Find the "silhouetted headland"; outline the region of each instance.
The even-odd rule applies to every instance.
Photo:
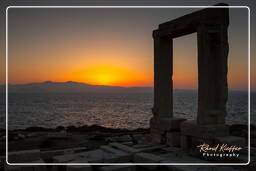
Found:
[[[47,81],[43,82],[37,82],[25,84],[9,84],[8,87],[8,92],[11,93],[152,93],[154,88],[150,87],[126,87],[116,86],[96,85],[92,85],[84,83],[76,82],[72,81],[62,82],[58,82]],[[4,86],[6,85],[0,85],[0,88],[1,92],[4,92],[6,87]]]

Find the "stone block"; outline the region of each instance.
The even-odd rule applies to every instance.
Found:
[[[168,154],[158,155],[164,159],[160,161],[162,162],[160,163],[208,163],[207,161],[203,160],[193,157],[192,157],[185,153],[178,155],[170,153]]]
[[[118,157],[118,161],[117,162],[125,163],[126,162],[130,162],[132,158],[132,155],[129,153],[113,148],[109,146],[102,146],[100,147],[103,151],[108,152],[114,154]]]
[[[142,134],[134,134],[133,137],[134,138],[137,140],[138,140],[144,137],[146,135]]]
[[[111,147],[106,145],[104,145],[99,148],[102,149],[104,151],[112,153],[122,155],[127,154],[129,154],[125,152]]]
[[[136,163],[158,163],[162,160],[164,159],[156,155],[148,153],[138,153],[134,155],[134,157],[133,161]]]
[[[180,130],[180,126],[182,122],[186,121],[186,119],[180,118],[160,118],[159,121],[160,126],[159,124],[159,126],[160,130],[171,131]]]
[[[103,155],[103,163],[119,163],[121,159],[120,160],[121,157],[117,155],[112,153],[108,153],[104,152]]]
[[[52,150],[50,151],[43,151],[40,153],[40,157],[46,160],[52,159],[53,156],[62,155],[64,154],[64,151],[62,150]]]
[[[47,137],[50,138],[66,138],[67,136],[67,132],[65,131],[61,131],[59,132],[51,132],[47,133]]]
[[[131,140],[130,142],[122,142],[123,145],[132,146],[134,144]]]
[[[73,163],[77,162],[86,163],[108,163],[125,162],[129,162],[131,159],[131,154],[112,148],[114,149],[107,149],[107,147],[103,147],[100,149],[85,152],[70,154],[57,156],[53,157],[53,161],[59,163]],[[112,153],[110,152],[108,151],[112,151]]]
[[[103,151],[102,149],[98,149],[96,150],[95,150],[88,152],[85,153],[85,158],[89,161],[87,162],[94,163],[111,163],[126,162],[130,161],[131,155],[132,154],[120,154],[119,152],[119,155],[114,153]]]
[[[132,141],[132,139],[130,135],[124,135],[117,138],[118,143],[119,142],[127,142]]]
[[[150,146],[155,145],[151,143],[149,144],[137,144],[131,147],[139,149],[141,148],[152,147]]]
[[[155,134],[164,135],[164,133],[167,131],[163,131],[156,128],[150,128],[150,134],[155,133]]]
[[[193,120],[188,120],[190,121],[186,121],[182,123],[181,124],[181,134],[184,135],[201,138],[212,138],[221,136],[225,136],[229,135],[229,129],[227,125],[221,125],[223,124],[217,125],[199,125]]]
[[[62,155],[54,156],[53,158],[53,162],[60,163],[67,163],[72,161],[78,156],[74,154],[64,154]]]
[[[180,133],[181,132],[168,132],[166,135],[167,145],[171,146],[172,147],[179,147],[180,145],[180,140],[181,142],[180,138],[181,140]]]
[[[147,152],[156,150],[161,149],[166,147],[166,145],[161,145],[155,144],[147,147],[139,148],[140,152]]]
[[[64,152],[64,154],[73,154],[74,152],[74,150],[72,149],[65,149]]]
[[[214,140],[211,138],[201,138],[189,136],[183,135],[182,134],[180,140],[181,148],[182,150],[188,152],[189,152],[190,155],[195,156],[196,156],[200,154],[198,148],[199,145],[206,144],[210,144],[208,145],[213,146],[214,144]]]
[[[150,121],[150,127],[156,129],[160,131],[178,131],[180,130],[180,126],[182,122],[186,121],[186,119],[180,118],[175,118],[168,117],[164,118],[152,118]]]
[[[36,160],[40,160],[40,150],[36,149],[37,150],[28,150],[22,151],[8,152],[8,162],[11,163],[28,163]]]
[[[164,133],[152,128],[151,127],[150,132],[151,142],[161,144],[159,143],[164,143],[165,139],[164,141],[165,137],[164,139]]]
[[[217,144],[228,144],[230,146],[243,147],[247,144],[245,144],[246,142],[244,138],[243,137],[233,136],[224,136],[222,137],[216,137],[215,142]]]
[[[192,137],[190,138],[191,140],[191,145],[193,145],[195,147],[199,145],[204,144],[214,145],[214,140],[211,138],[204,138]]]
[[[78,147],[76,148],[71,148],[58,150],[42,151],[40,154],[41,158],[45,160],[52,160],[53,157],[56,156],[67,154],[79,153],[87,150],[87,148],[85,147]]]
[[[104,152],[102,150],[98,149],[96,150],[94,150],[86,152],[80,153],[84,157],[89,161],[87,162],[94,163],[102,163],[104,160]]]
[[[189,137],[189,147],[187,151],[188,153],[189,151],[188,155],[189,154],[192,156],[198,157],[202,156],[202,155],[199,149],[200,149],[200,145],[207,144],[211,146],[214,146],[214,142],[213,139],[201,138],[193,137]]]
[[[109,145],[113,147],[121,150],[125,152],[127,152],[133,154],[140,152],[139,151],[139,150],[125,145],[118,143],[110,143]]]
[[[157,129],[158,127],[157,128],[158,124],[156,120],[156,117],[152,117],[149,122],[151,130],[153,127],[153,129]]]
[[[88,149],[85,147],[78,147],[76,148],[72,148],[72,150],[76,153],[86,151]]]
[[[158,163],[164,159],[156,155],[148,153],[138,153],[136,154],[135,155],[133,161],[136,163]],[[158,165],[144,165],[140,166],[143,167],[149,170],[156,170],[157,166]]]
[[[62,150],[57,150],[45,151],[41,152],[40,156],[42,156],[40,157],[46,160],[50,160],[55,156],[57,156],[67,154],[73,154],[74,152],[74,150],[72,149],[60,149]]]
[[[101,167],[100,166],[99,171],[136,171],[136,166],[132,165],[126,165],[128,166],[122,165],[118,166],[120,165],[114,165],[112,166],[107,166]]]
[[[77,157],[73,160],[71,160],[73,161],[69,163],[73,163],[76,164],[81,163],[89,163],[87,159],[88,158],[82,157]]]
[[[181,135],[180,138],[180,142],[181,148],[182,150],[187,151],[189,148],[189,142],[188,141],[189,137],[184,135]]]
[[[169,153],[171,153],[177,155],[182,154],[183,153],[181,148],[175,147],[166,147],[161,150],[163,150]]]

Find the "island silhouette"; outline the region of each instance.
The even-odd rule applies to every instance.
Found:
[[[71,81],[63,82],[43,81],[45,82],[36,82],[24,84],[9,84],[8,87],[8,93],[153,93],[153,87],[128,87],[114,86],[98,85],[94,85],[78,82]],[[0,85],[0,88],[1,92],[5,92],[6,86],[4,85]]]

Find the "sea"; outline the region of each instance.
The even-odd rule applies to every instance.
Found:
[[[49,128],[54,128],[58,126],[65,126],[100,125],[105,127],[133,129],[140,128],[149,128],[149,121],[152,116],[151,108],[153,107],[153,93],[40,93],[34,94],[24,93],[10,93],[8,96],[8,129],[22,129],[34,126],[37,126]],[[227,108],[228,113],[226,119],[227,124],[248,124],[248,92],[244,91],[230,91],[228,99]],[[189,119],[196,119],[197,107],[197,91],[193,90],[175,90],[173,97],[174,105],[173,103],[174,116],[177,117]],[[0,107],[0,128],[5,128],[6,113],[5,106],[5,94],[1,94]],[[256,105],[255,100],[251,102],[251,115],[256,113]],[[256,117],[251,117],[251,123],[256,124]],[[251,93],[251,98],[255,99],[256,95],[256,92]]]

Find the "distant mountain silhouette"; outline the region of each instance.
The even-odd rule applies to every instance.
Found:
[[[152,93],[154,88],[150,87],[129,87],[111,86],[97,85],[93,85],[82,83],[70,81],[64,82],[58,82],[46,81],[44,82],[39,82],[24,84],[17,84],[15,85],[9,84],[8,88],[8,92],[11,93]],[[1,92],[5,92],[5,85],[0,85],[0,88]]]

